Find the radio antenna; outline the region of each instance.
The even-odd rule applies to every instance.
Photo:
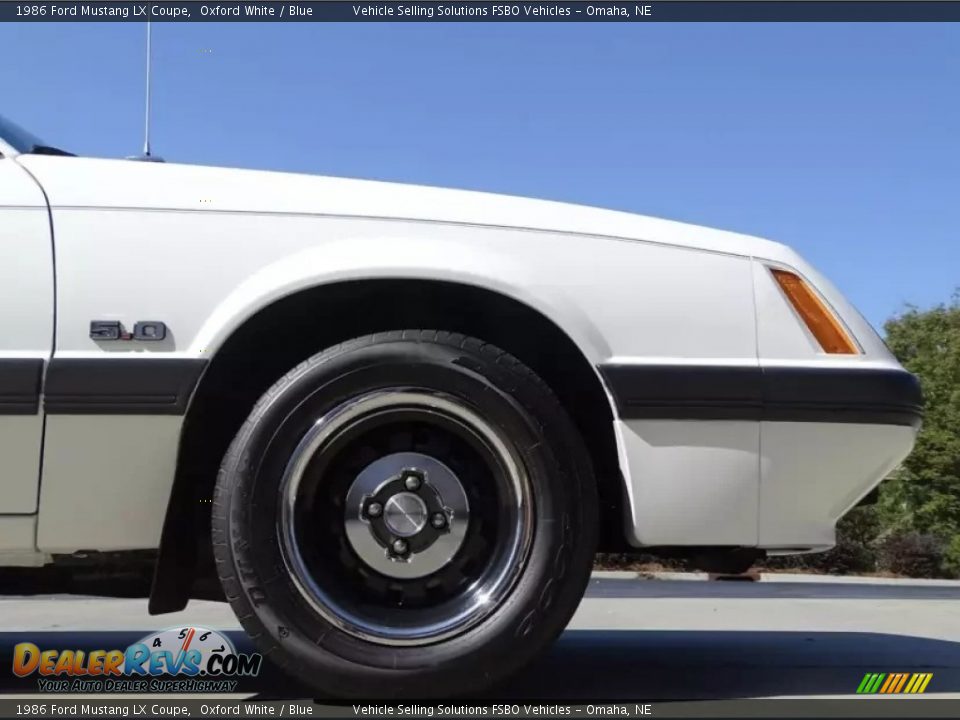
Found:
[[[162,158],[151,154],[150,137],[151,104],[152,46],[151,48],[152,35],[152,28],[150,20],[146,20],[146,48],[145,109],[143,155],[130,158],[145,161],[163,162]]]
[[[148,157],[151,155],[150,146],[150,116],[151,94],[151,64],[152,54],[151,50],[152,28],[149,18],[146,22],[146,77],[145,110],[145,133],[143,154]]]

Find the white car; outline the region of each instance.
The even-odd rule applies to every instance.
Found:
[[[835,523],[910,452],[923,409],[917,380],[900,366],[871,327],[831,284],[791,249],[767,240],[619,212],[489,194],[355,180],[68,156],[3,121],[0,143],[0,566],[48,565],[67,572],[84,558],[155,557],[151,612],[178,611],[216,581],[262,653],[322,692],[345,696],[433,696],[472,693],[522,668],[562,631],[582,597],[596,552],[649,548],[699,557],[705,566],[735,570],[761,555],[817,551],[833,545]]]

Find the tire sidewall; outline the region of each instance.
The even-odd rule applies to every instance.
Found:
[[[573,609],[561,607],[585,580],[570,573],[583,567],[581,541],[593,556],[583,523],[583,457],[577,457],[578,438],[571,439],[572,427],[551,393],[530,374],[445,345],[414,342],[372,343],[297,369],[278,384],[257,408],[228,453],[218,487],[218,500],[226,502],[226,550],[240,600],[252,611],[247,630],[268,636],[297,675],[342,693],[380,694],[372,686],[381,680],[385,696],[400,693],[446,694],[463,686],[464,677],[482,681],[520,666],[561,630]],[[300,593],[284,563],[278,529],[280,480],[291,452],[314,421],[351,398],[367,392],[400,387],[424,387],[450,395],[477,412],[509,439],[529,478],[535,505],[533,537],[522,573],[501,605],[481,622],[458,636],[434,644],[400,647],[364,641],[333,626],[314,611]]]

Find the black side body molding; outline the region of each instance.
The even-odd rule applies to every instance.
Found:
[[[0,415],[32,415],[38,413],[42,373],[44,364],[44,360],[40,358],[0,358]]]
[[[44,409],[51,414],[107,414],[111,415],[144,414],[184,415],[191,396],[207,364],[206,359],[142,357],[144,358],[88,359],[54,358],[48,367],[44,395]]]
[[[647,365],[604,364],[598,368],[614,399],[620,419],[736,420],[881,424],[918,427],[922,419],[923,401],[918,378],[904,370],[871,368]]]

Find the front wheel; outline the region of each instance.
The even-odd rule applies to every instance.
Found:
[[[415,330],[367,336],[327,350],[295,368],[264,395],[231,445],[218,476],[212,524],[214,551],[222,584],[238,617],[265,655],[322,693],[358,697],[437,697],[473,693],[518,670],[549,644],[570,620],[588,580],[596,544],[596,491],[590,463],[578,433],[553,393],[535,374],[507,353],[479,340],[445,332]]]

